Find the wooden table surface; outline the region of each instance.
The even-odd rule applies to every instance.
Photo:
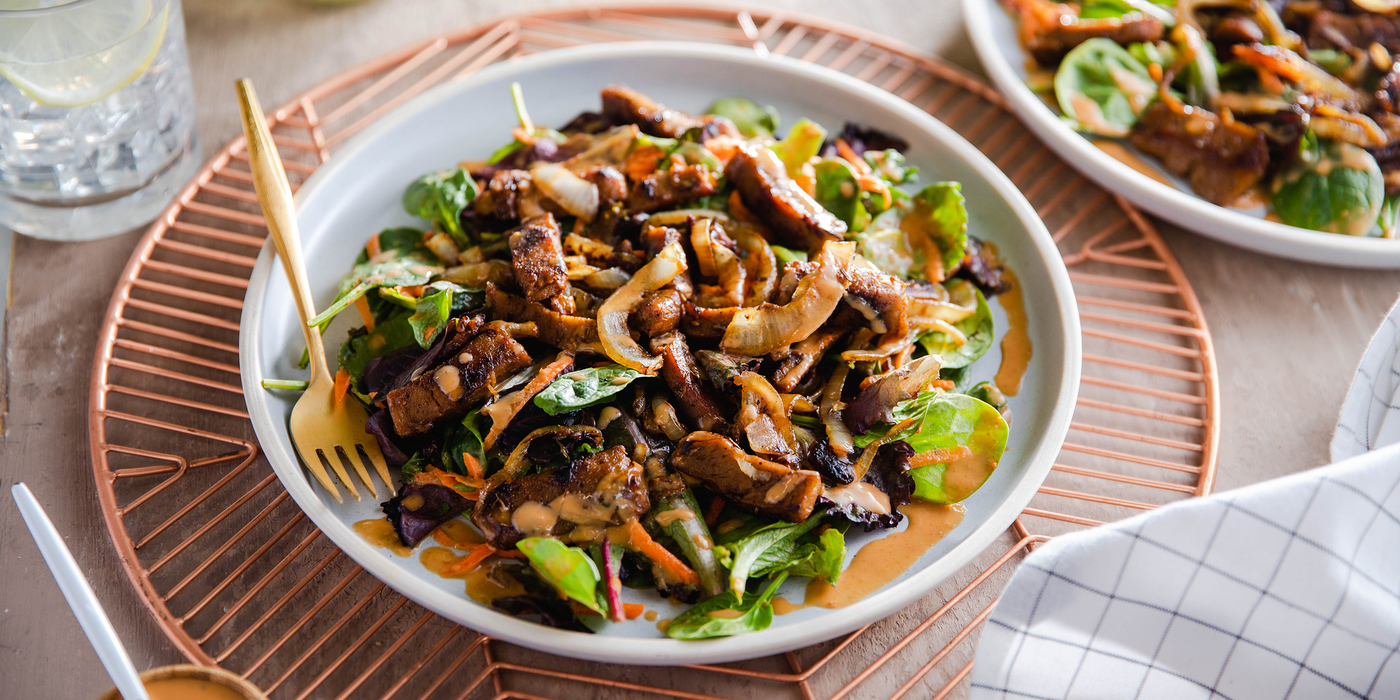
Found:
[[[1218,354],[1223,423],[1218,486],[1220,491],[1324,464],[1336,415],[1362,350],[1400,289],[1400,272],[1367,272],[1313,266],[1264,257],[1217,243],[1158,222],[1163,235],[1182,263],[1202,303]],[[90,370],[101,319],[117,277],[141,232],[132,232],[109,240],[61,245],[16,236],[0,258],[11,258],[0,405],[5,409],[0,457],[0,482],[27,481],[47,508],[103,601],[139,669],[182,661],[152,620],[122,572],[100,514],[89,457],[87,408]],[[278,104],[308,86],[387,49],[454,27],[478,23],[499,15],[564,4],[547,0],[486,3],[469,0],[380,0],[348,5],[322,5],[286,0],[185,0],[186,23],[196,88],[199,134],[206,157],[239,132],[233,86],[236,77],[252,77],[266,104]],[[6,501],[0,513],[0,696],[26,699],[93,698],[110,685],[25,530],[16,509]],[[955,0],[848,3],[837,0],[760,3],[815,14],[879,32],[979,72]]]

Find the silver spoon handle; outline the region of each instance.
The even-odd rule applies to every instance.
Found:
[[[17,483],[12,488],[12,493],[26,524],[55,580],[96,653],[124,700],[151,700],[137,672],[106,614],[102,608],[89,583],[44,510],[24,483]]]

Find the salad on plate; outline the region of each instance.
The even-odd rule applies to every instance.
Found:
[[[1123,160],[1141,153],[1186,182],[1196,195],[1219,206],[1268,209],[1266,218],[1305,229],[1337,234],[1394,238],[1400,222],[1400,21],[1395,0],[1088,0],[1064,4],[1048,0],[1002,0],[1019,19],[1021,44],[1031,58],[1030,86],[1058,108],[1065,121]]]
[[[367,427],[403,478],[380,518],[355,527],[377,544],[411,556],[442,576],[466,579],[467,594],[483,604],[554,627],[583,631],[657,612],[624,600],[623,588],[650,590],[687,608],[659,625],[673,639],[704,639],[764,629],[773,620],[776,591],[788,577],[811,578],[807,603],[842,605],[842,579],[867,568],[849,599],[900,573],[872,574],[912,562],[957,522],[958,503],[977,490],[997,466],[1007,443],[1006,395],[1016,393],[1022,369],[1003,367],[996,383],[973,381],[971,369],[996,337],[988,298],[1016,289],[994,246],[968,235],[963,195],[955,181],[919,185],[900,138],[851,123],[835,134],[805,119],[782,131],[777,112],[744,98],[720,99],[700,117],[671,110],[622,85],[603,89],[601,112],[584,112],[557,130],[531,121],[518,83],[511,88],[520,123],[509,142],[484,160],[425,175],[406,186],[402,205],[425,226],[383,230],[370,237],[331,305],[310,323],[324,328],[341,313],[357,321],[338,351],[337,400],[362,401],[371,414]],[[929,509],[943,509],[945,528],[922,540],[904,540],[885,562],[848,562],[848,539],[895,528]]]

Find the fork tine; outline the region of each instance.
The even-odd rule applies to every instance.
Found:
[[[365,454],[392,495],[394,490],[393,482],[391,479],[386,461],[379,446],[375,440],[370,440],[360,444]]]
[[[327,448],[322,448],[327,461],[335,471],[340,480],[346,487],[349,491],[352,497],[357,501],[361,500],[358,490],[346,471],[344,466],[333,444]]]
[[[309,456],[300,449],[299,444],[297,448],[303,462],[311,473],[324,488],[329,491],[338,503],[343,503],[343,498],[321,462],[317,453],[313,450]]]
[[[370,476],[358,454],[354,444],[343,446],[345,460],[349,462],[362,482],[369,490],[371,496],[377,500],[378,498],[377,490]]]

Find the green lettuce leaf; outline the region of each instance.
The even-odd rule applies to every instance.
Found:
[[[534,569],[563,595],[585,606],[601,615],[605,615],[605,606],[598,596],[598,586],[601,579],[597,566],[584,550],[568,546],[557,540],[545,537],[533,537],[520,540],[516,546],[529,560]]]
[[[725,117],[733,121],[745,138],[762,137],[772,137],[780,126],[780,117],[777,109],[771,106],[760,106],[750,99],[736,96],[719,99],[708,107],[705,113]]]
[[[736,635],[765,629],[771,625],[773,617],[771,599],[787,577],[787,573],[781,573],[771,581],[759,596],[749,596],[743,601],[732,591],[726,591],[699,603],[675,618],[667,628],[667,635],[673,639],[694,640]],[[734,611],[728,615],[720,616],[710,615],[723,611]]]
[[[801,167],[817,155],[827,135],[826,130],[816,123],[804,118],[798,121],[784,139],[770,146],[784,164],[790,177],[795,177],[800,173]]]
[[[845,554],[844,535],[833,527],[822,534],[824,538],[804,537],[822,523],[822,513],[816,513],[802,523],[764,522],[756,519],[717,538],[716,549],[725,565],[730,569],[730,590],[738,600],[742,600],[748,579],[785,571],[795,575],[818,576],[834,583]],[[835,536],[826,536],[834,530]]]

